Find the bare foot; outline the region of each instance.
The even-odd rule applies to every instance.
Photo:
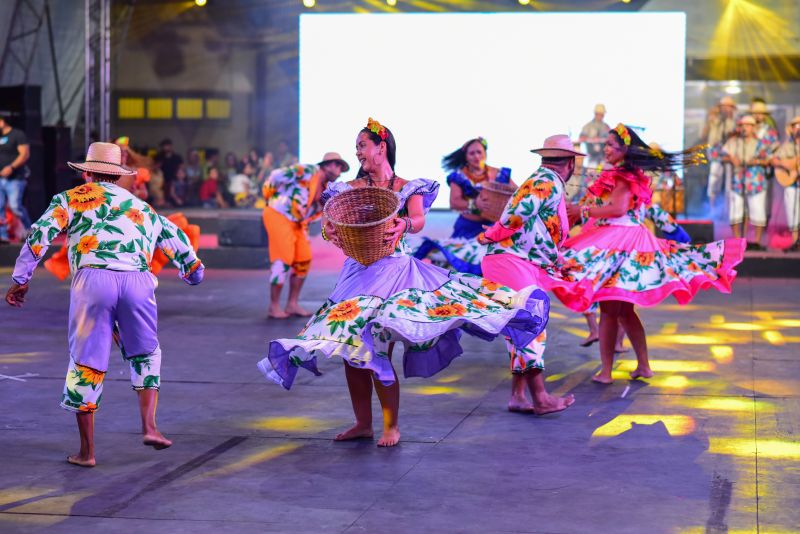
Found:
[[[398,444],[400,440],[400,433],[398,427],[392,427],[394,428],[385,429],[380,439],[378,440],[377,445],[379,447],[392,447]]]
[[[534,413],[534,405],[525,398],[521,399],[513,397],[508,401],[508,411],[515,413]]]
[[[312,314],[297,304],[292,305],[287,305],[285,312],[288,316],[310,317]]]
[[[580,344],[580,346],[584,347],[588,347],[595,343],[599,341],[599,335],[597,334],[589,334]]]
[[[593,376],[592,379],[594,382],[606,385],[610,384],[614,381],[613,380],[610,375],[605,375],[602,373],[598,373],[598,374]]]
[[[96,462],[94,457],[84,457],[79,454],[77,455],[68,456],[67,461],[71,464],[83,467],[95,467]]]
[[[650,368],[642,369],[638,368],[630,373],[630,377],[634,380],[640,378],[650,378],[654,376],[653,372]]]
[[[283,311],[280,307],[270,306],[268,313],[269,318],[281,319],[285,319],[289,317],[289,314]]]
[[[361,439],[371,439],[375,436],[371,427],[364,426],[357,424],[349,429],[335,436],[334,441],[343,441]]]
[[[558,397],[548,394],[547,397],[537,399],[534,409],[534,413],[537,415],[542,415],[562,411],[574,404],[575,400],[574,395],[570,394],[563,397]]]
[[[630,351],[630,349],[624,345],[619,345],[615,347],[614,351],[617,355],[618,354],[626,353]]]
[[[150,446],[157,450],[161,450],[169,447],[172,445],[172,441],[164,437],[160,432],[156,430],[156,431],[144,434],[143,439],[143,445]]]

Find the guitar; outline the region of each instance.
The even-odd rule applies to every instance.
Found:
[[[798,170],[798,157],[782,160],[780,160],[779,165],[774,166],[775,177],[778,183],[783,187],[790,187],[797,182],[799,173]]]

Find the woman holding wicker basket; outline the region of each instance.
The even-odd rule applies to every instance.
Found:
[[[450,188],[450,208],[459,212],[450,238],[438,241],[426,237],[413,255],[419,259],[428,258],[436,265],[462,272],[481,275],[481,261],[487,248],[477,242],[476,238],[483,230],[485,225],[491,224],[498,219],[507,201],[516,189],[516,185],[511,180],[511,168],[505,167],[499,169],[486,165],[488,143],[482,136],[469,140],[442,159],[442,167],[449,172],[446,180]]]
[[[464,331],[487,341],[504,335],[512,345],[522,348],[531,343],[546,326],[550,302],[545,293],[534,286],[519,292],[472,275],[453,273],[413,258],[405,242],[406,234],[419,232],[425,224],[425,215],[437,195],[438,183],[423,179],[407,181],[394,175],[396,141],[389,129],[371,119],[359,133],[356,142],[356,154],[361,166],[358,177],[351,182],[330,184],[323,195],[326,217],[323,236],[342,248],[348,257],[332,294],[296,338],[271,341],[268,356],[258,363],[266,377],[289,389],[300,366],[317,374],[316,355],[343,357],[346,378],[356,420],[353,427],[335,437],[336,441],[373,437],[371,398],[375,388],[384,415],[383,434],[377,446],[395,446],[400,438],[398,423],[399,386],[391,358],[393,346],[397,343],[404,345],[403,368],[405,377],[430,377],[443,369],[462,352],[458,339]]]

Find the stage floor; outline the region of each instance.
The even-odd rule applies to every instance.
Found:
[[[209,270],[205,284],[188,288],[170,270],[163,273],[158,291],[163,359],[160,429],[176,444],[160,452],[141,446],[137,405],[122,361],[114,354],[96,427],[98,467],[88,470],[67,465],[64,458],[78,449],[74,418],[58,406],[67,364],[66,325],[69,286],[37,271],[25,309],[0,308],[0,399],[4,408],[0,436],[4,458],[0,478],[0,532],[153,529],[166,532],[665,532],[791,532],[800,524],[800,439],[800,303],[800,280],[739,278],[732,296],[704,293],[688,308],[670,304],[641,312],[648,329],[655,377],[646,383],[624,380],[634,361],[629,353],[619,361],[616,383],[605,388],[589,381],[598,364],[598,349],[577,346],[585,330],[583,319],[556,305],[549,328],[548,385],[556,393],[574,392],[578,402],[564,413],[537,418],[505,411],[510,382],[502,342],[465,341],[466,353],[436,378],[401,380],[401,445],[381,450],[371,441],[332,443],[331,438],[350,423],[352,416],[340,361],[323,361],[321,378],[302,371],[291,393],[263,380],[255,366],[271,338],[296,334],[303,322],[266,320],[266,271]],[[303,300],[312,309],[328,295],[336,273],[313,273]],[[9,269],[0,269],[0,278],[8,281]]]

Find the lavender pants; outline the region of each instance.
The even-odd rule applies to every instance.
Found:
[[[118,327],[119,340],[124,356],[128,358],[151,354],[158,348],[157,329],[157,310],[154,292],[157,286],[157,279],[149,272],[127,272],[88,268],[77,270],[72,280],[69,319],[69,343],[70,357],[74,363],[102,372],[107,371],[113,339],[115,322]]]

